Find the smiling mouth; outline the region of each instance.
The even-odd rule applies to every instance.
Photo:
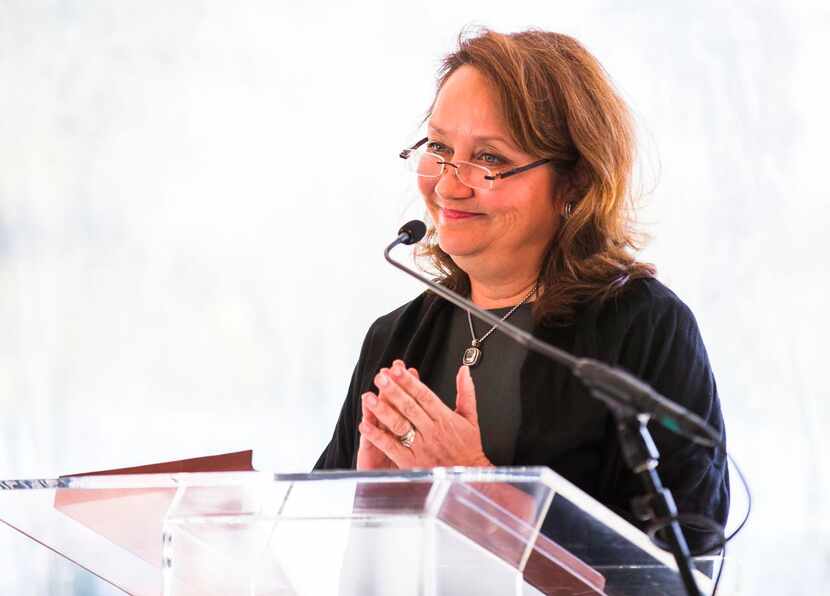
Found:
[[[440,208],[442,214],[446,219],[451,220],[457,220],[468,219],[483,216],[483,214],[452,209]]]

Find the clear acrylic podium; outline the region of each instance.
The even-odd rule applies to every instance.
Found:
[[[282,474],[255,472],[171,473],[68,477],[48,480],[0,481],[0,520],[126,592],[137,595],[192,596],[420,595],[593,594],[685,594],[671,556],[653,546],[644,534],[547,468],[437,469],[405,472]],[[709,577],[697,572],[698,584],[706,594],[711,590]]]

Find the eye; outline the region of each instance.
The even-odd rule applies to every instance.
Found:
[[[483,162],[488,165],[494,165],[494,166],[506,164],[507,160],[496,154],[487,152],[483,152],[478,155],[477,159]]]
[[[429,141],[426,146],[426,150],[429,152],[439,154],[439,155],[451,153],[450,149],[441,143],[437,141]]]

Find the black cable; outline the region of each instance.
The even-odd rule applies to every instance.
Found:
[[[716,596],[719,585],[721,578],[723,569],[725,565],[726,559],[726,551],[727,553],[726,544],[728,540],[723,543],[721,554],[721,562],[714,582],[712,591],[711,596]]]
[[[684,529],[700,530],[713,532],[719,535],[719,541],[713,546],[703,550],[694,550],[690,549],[690,554],[694,557],[698,557],[707,555],[722,548],[725,541],[725,535],[723,526],[712,520],[704,516],[696,514],[685,514],[681,513],[676,516],[670,518],[664,517],[656,519],[647,525],[644,530],[649,536],[653,544],[664,550],[670,550],[670,546],[657,535],[662,530],[674,521],[679,522]]]
[[[670,550],[669,545],[656,535],[674,521],[678,521],[682,526],[697,530],[708,530],[716,532],[719,536],[719,541],[713,546],[702,551],[696,551],[691,553],[693,557],[704,556],[721,550],[721,564],[715,577],[711,596],[716,596],[726,559],[726,546],[745,526],[751,513],[752,505],[752,498],[748,482],[734,458],[726,451],[726,456],[733,466],[741,482],[747,497],[747,506],[745,514],[741,522],[733,532],[726,536],[724,527],[710,519],[698,514],[679,514],[672,518],[660,518],[647,525],[645,530],[654,545],[663,550]]]
[[[731,540],[743,529],[749,518],[752,507],[752,498],[748,482],[734,458],[727,452],[726,454],[728,459],[732,464],[740,479],[745,491],[747,499],[747,508],[743,519],[736,529],[728,536],[724,540],[722,546],[722,561],[713,586],[712,596],[716,596],[717,591],[721,577],[722,572],[726,561],[726,544]]]
[[[747,508],[746,513],[743,519],[736,529],[725,539],[724,545],[734,538],[743,528],[749,519],[752,507],[752,498],[748,482],[734,458],[727,452],[726,454],[728,459],[732,464],[740,479],[745,491],[747,499]]]

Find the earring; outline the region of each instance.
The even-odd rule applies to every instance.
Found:
[[[562,217],[567,220],[572,214],[574,207],[574,202],[564,202],[562,210]]]

